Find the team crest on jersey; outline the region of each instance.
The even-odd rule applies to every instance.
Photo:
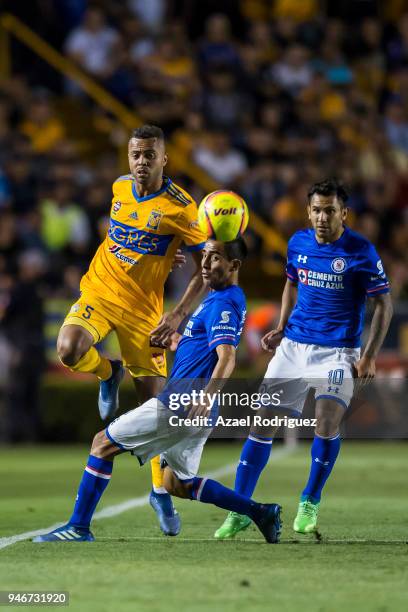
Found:
[[[129,216],[128,218],[130,219],[137,220],[139,219],[138,215],[136,211],[133,211]]]
[[[299,268],[298,271],[298,277],[300,282],[304,284],[307,284],[307,271],[303,269]]]
[[[336,273],[342,273],[346,268],[347,264],[344,258],[338,257],[333,260],[331,264],[331,269]]]
[[[163,353],[152,353],[152,358],[155,362],[157,366],[160,366],[164,364],[165,360]]]
[[[119,211],[122,205],[123,204],[119,201],[115,201],[112,208],[112,213],[115,214]]]
[[[148,219],[146,227],[150,229],[157,230],[159,227],[163,214],[160,210],[152,210]]]

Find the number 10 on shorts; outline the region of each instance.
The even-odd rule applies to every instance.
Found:
[[[342,384],[344,376],[344,369],[336,369],[334,370],[330,370],[328,374],[328,392],[332,392],[337,393],[339,392],[339,388]]]

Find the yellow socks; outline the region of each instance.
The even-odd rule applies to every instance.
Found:
[[[151,460],[150,465],[151,463],[152,480],[153,490],[157,493],[166,493],[166,490],[163,485],[163,470],[160,466],[160,456],[158,455]]]
[[[106,358],[100,355],[98,351],[93,347],[91,347],[74,366],[69,368],[73,371],[77,371],[85,373],[94,373],[100,380],[107,380],[112,374],[111,362]]]

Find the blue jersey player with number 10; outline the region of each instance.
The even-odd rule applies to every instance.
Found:
[[[240,237],[228,243],[208,240],[202,252],[202,275],[204,283],[211,291],[191,317],[178,344],[171,376],[162,392],[139,407],[119,417],[104,430],[95,435],[88,460],[79,488],[72,516],[67,524],[49,533],[35,537],[34,542],[80,542],[94,540],[89,526],[95,509],[110,479],[115,455],[130,451],[143,464],[159,453],[167,465],[164,471],[164,486],[171,495],[212,504],[250,517],[269,543],[277,543],[280,535],[280,506],[276,504],[260,504],[208,478],[199,478],[197,472],[204,444],[211,430],[207,427],[193,427],[181,417],[180,424],[174,423],[170,404],[175,390],[182,394],[201,391],[212,395],[222,388],[224,381],[231,375],[235,365],[235,351],[240,339],[246,311],[245,296],[238,284],[238,271],[247,253],[244,240]],[[208,399],[201,399],[195,406],[193,398],[187,414],[189,418],[208,416],[210,407]]]
[[[347,192],[336,180],[327,180],[312,186],[308,195],[308,214],[312,228],[296,232],[289,241],[287,261],[287,281],[283,293],[280,321],[277,327],[262,338],[262,347],[273,354],[267,370],[262,388],[270,394],[282,391],[280,409],[287,409],[292,414],[300,415],[310,387],[315,391],[317,425],[311,449],[311,464],[309,477],[302,494],[293,527],[296,532],[305,534],[315,532],[322,490],[333,468],[340,449],[339,426],[350,403],[356,378],[369,379],[375,377],[375,361],[388,329],[392,314],[389,286],[381,261],[373,245],[365,238],[344,225],[347,215]],[[244,445],[236,474],[235,491],[251,497],[261,473],[268,461],[276,428],[267,429],[254,426]],[[230,512],[224,523],[214,534],[217,539],[230,539],[250,525],[249,517]],[[368,342],[360,356],[360,337],[363,326],[366,297],[375,304]],[[271,417],[271,408],[264,408],[265,416]]]

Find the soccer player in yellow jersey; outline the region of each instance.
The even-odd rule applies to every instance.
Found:
[[[101,418],[111,420],[118,407],[118,388],[126,367],[133,378],[140,403],[159,393],[165,382],[166,370],[165,346],[169,344],[171,336],[183,319],[189,313],[195,299],[201,292],[203,286],[201,274],[201,251],[206,239],[198,227],[196,205],[191,196],[162,174],[167,161],[163,132],[159,127],[146,125],[132,132],[128,147],[130,174],[119,177],[114,183],[109,229],[80,284],[81,296],[69,312],[60,330],[57,345],[58,354],[62,363],[74,371],[93,373],[100,379],[99,407]],[[163,296],[164,286],[177,250],[182,243],[191,251],[196,263],[196,269],[181,300],[173,310],[163,315]],[[161,529],[168,535],[176,535],[180,528],[180,521],[164,488],[158,456],[152,460],[153,489],[149,501],[159,516]],[[117,333],[123,361],[112,361],[101,355],[94,346],[113,330]]]

